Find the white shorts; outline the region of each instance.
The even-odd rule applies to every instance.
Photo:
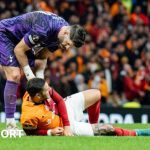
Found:
[[[85,103],[84,96],[82,92],[78,92],[80,93],[74,94],[72,95],[67,97],[63,100],[65,100],[67,110],[70,123],[71,129],[73,133],[74,134],[79,136],[83,135],[81,136],[92,136],[94,135],[91,124],[89,123],[87,123],[83,122],[83,112],[85,109]]]

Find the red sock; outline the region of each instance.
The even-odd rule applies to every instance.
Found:
[[[100,112],[100,100],[98,101],[87,109],[87,110],[89,117],[89,122],[92,124],[98,123],[99,116]]]
[[[115,128],[115,132],[117,136],[136,136],[136,132],[132,130],[130,130],[119,128]]]

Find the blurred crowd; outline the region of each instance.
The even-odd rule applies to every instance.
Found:
[[[139,107],[142,105],[150,106],[150,8],[150,0],[75,0],[0,0],[0,19],[7,18],[31,11],[38,10],[50,11],[59,15],[66,19],[71,24],[80,24],[87,30],[87,35],[85,45],[81,48],[77,49],[73,48],[66,53],[62,53],[58,50],[50,56],[47,67],[45,71],[45,78],[49,84],[53,87],[64,97],[71,94],[91,88],[97,88],[101,91],[102,97],[102,104],[116,107],[120,106],[129,107]],[[25,90],[25,85],[26,81],[24,77],[22,77],[22,81],[18,91],[18,98],[21,97]],[[5,81],[6,80],[2,72],[0,78],[1,82],[0,87],[1,95],[0,99],[2,99],[2,95]]]

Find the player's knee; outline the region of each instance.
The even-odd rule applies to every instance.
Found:
[[[95,100],[98,101],[101,99],[101,94],[100,90],[96,89],[94,89],[94,92]]]

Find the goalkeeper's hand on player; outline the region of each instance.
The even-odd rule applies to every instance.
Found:
[[[64,126],[64,136],[74,136],[72,132],[71,133],[71,129],[70,126]]]

